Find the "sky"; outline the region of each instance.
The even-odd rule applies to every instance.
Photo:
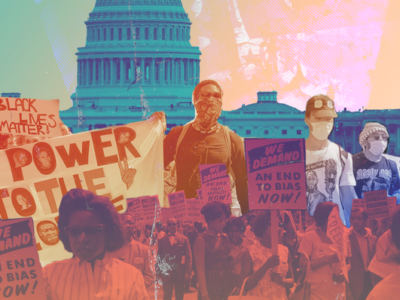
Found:
[[[192,46],[199,46],[201,51],[200,79],[212,78],[219,81],[224,91],[223,109],[230,110],[256,102],[256,92],[277,90],[279,101],[303,110],[308,98],[321,93],[330,95],[334,99],[337,110],[384,109],[400,108],[400,102],[397,95],[398,78],[397,71],[400,67],[400,57],[397,53],[400,45],[400,2],[394,0],[181,0],[192,22],[191,39]],[[22,0],[18,1],[0,1],[0,67],[0,92],[20,92],[23,97],[42,99],[60,99],[60,111],[69,108],[72,104],[70,97],[76,86],[76,49],[85,45],[86,31],[84,22],[94,7],[96,0]]]

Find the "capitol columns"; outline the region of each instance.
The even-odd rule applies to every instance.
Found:
[[[132,83],[136,78],[136,70],[135,72],[136,68],[134,58],[130,58],[130,62],[131,74],[130,83]]]
[[[124,83],[124,66],[125,66],[123,62],[124,61],[123,58],[118,59],[120,60],[120,74],[119,72],[120,78],[120,85],[123,85]]]
[[[151,64],[150,65],[150,83],[151,85],[155,85],[155,74],[156,70],[155,65],[155,59],[156,58],[152,57],[150,59]]]
[[[92,59],[92,85],[95,85],[96,81],[96,60],[94,59]]]
[[[115,72],[114,69],[114,59],[112,58],[110,58],[110,85],[113,85],[114,83]]]
[[[104,69],[105,65],[104,67],[104,58],[102,58],[100,64],[101,62],[99,76],[100,85],[104,85],[105,70]]]
[[[161,63],[159,69],[159,73],[160,71],[159,76],[160,84],[163,85],[165,84],[166,64],[166,59],[164,57],[161,59]]]
[[[196,85],[197,83],[197,61],[195,58],[193,61],[193,83],[191,84]]]
[[[185,77],[184,80],[184,84],[189,85],[191,75],[190,77],[189,72],[190,68],[189,67],[190,59],[186,59],[186,64],[185,66],[186,70],[185,74],[186,72],[186,78]],[[185,80],[185,78],[186,79],[186,83]]]
[[[165,83],[169,85],[170,85],[170,59],[166,60],[165,58]]]
[[[89,86],[88,85],[90,84],[89,79],[89,67],[90,69],[89,59],[85,59],[85,85]]]
[[[180,85],[184,85],[184,61],[182,57],[180,60]]]

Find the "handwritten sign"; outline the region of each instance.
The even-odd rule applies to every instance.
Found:
[[[2,299],[46,299],[45,285],[42,276],[42,270],[38,255],[34,233],[32,218],[22,218],[24,219],[0,221],[0,294]]]
[[[388,217],[390,216],[387,198],[387,191],[385,190],[378,190],[374,191],[364,192],[365,205],[367,212],[371,219],[374,218],[383,218]]]
[[[218,201],[230,204],[232,203],[230,180],[225,164],[210,164],[206,165],[199,165],[203,197],[207,202]]]
[[[49,139],[40,142],[0,151],[0,218],[4,220],[12,218],[31,217],[36,221],[45,217],[54,220],[58,215],[58,209],[63,195],[73,188],[79,188],[91,191],[95,194],[108,197],[112,202],[118,211],[124,211],[126,207],[126,198],[133,198],[149,195],[163,195],[163,169],[156,166],[161,165],[163,160],[162,145],[162,124],[151,121],[135,123]],[[52,261],[47,246],[39,237],[38,241],[41,245],[39,255],[43,266]],[[62,249],[56,253],[61,257],[68,252]],[[59,246],[51,246],[54,250]]]
[[[62,126],[63,124],[59,117],[59,100],[43,100],[23,98],[0,98],[0,133],[11,134],[44,136],[53,137],[62,135]]]
[[[248,173],[249,208],[252,210],[257,209],[306,209],[307,205],[306,198],[305,157],[304,139],[245,139],[246,160]]]
[[[140,199],[143,212],[143,222],[146,224],[153,224],[157,216],[157,212],[160,208],[160,205],[158,195],[154,195],[156,196],[149,196],[141,197],[141,199]]]
[[[186,199],[186,204],[187,208],[186,219],[193,221],[191,222],[198,221],[203,221],[203,216],[200,211],[201,211],[202,205],[201,201],[198,199],[193,198],[191,199]]]
[[[348,281],[348,275],[346,261],[347,242],[344,236],[343,224],[341,220],[337,206],[335,206],[331,212],[328,219],[327,232],[327,236],[331,239],[335,246],[339,259],[341,267],[341,270],[347,281]]]
[[[143,209],[141,201],[142,197],[139,197],[135,198],[128,198],[127,201],[127,212],[130,212],[133,217],[135,221],[136,225],[141,225],[145,222],[144,221]]]
[[[186,206],[185,195],[184,191],[180,191],[174,193],[168,194],[168,199],[170,206],[171,210],[171,214],[173,215],[175,219],[179,220],[183,220],[185,218],[186,212]]]

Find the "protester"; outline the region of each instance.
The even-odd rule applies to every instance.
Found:
[[[310,300],[318,299],[333,300],[339,299],[346,300],[346,286],[344,274],[342,274],[340,261],[335,247],[332,241],[327,235],[327,229],[328,219],[331,212],[336,205],[331,202],[322,202],[315,208],[314,217],[317,229],[306,232],[298,250],[300,254],[300,268],[307,271],[307,281],[311,287],[311,296]],[[346,243],[347,256],[350,256],[350,251],[347,239],[345,239]]]
[[[252,275],[248,277],[244,289],[248,296],[252,296],[263,297],[274,300],[287,299],[287,294],[286,290],[293,286],[293,277],[290,262],[290,256],[288,248],[278,243],[278,255],[273,255],[271,250],[272,246],[271,237],[271,211],[265,211],[257,216],[253,226],[253,230],[256,237],[260,240],[249,247],[249,251],[244,253],[244,265],[249,266]]]
[[[372,234],[370,229],[366,227],[368,216],[367,212],[363,209],[353,209],[351,213],[351,226],[348,236],[351,248],[351,253],[352,255],[350,259],[351,268],[348,274],[349,282],[349,286],[354,300],[365,300],[369,293],[373,287],[369,270],[368,272],[368,267],[375,253],[377,238]]]
[[[231,292],[236,288],[240,288],[245,278],[251,275],[251,268],[247,265],[243,265],[243,256],[245,252],[248,252],[248,247],[255,243],[254,241],[248,239],[243,236],[245,231],[245,224],[240,217],[230,216],[224,228],[224,231],[227,235],[229,239],[230,243],[230,251],[229,255],[233,260],[233,266],[231,280],[231,285],[229,289]]]
[[[387,190],[388,196],[395,197],[397,198],[397,203],[400,203],[400,180],[396,162],[385,157],[383,155],[388,145],[389,134],[385,126],[379,123],[374,122],[370,122],[365,124],[364,128],[359,137],[359,142],[362,147],[363,151],[353,155],[353,170],[356,181],[355,191],[359,199],[363,199],[365,192],[377,190]]]
[[[210,202],[203,206],[201,212],[209,228],[197,238],[194,247],[194,254],[199,285],[198,300],[225,300],[229,295],[229,277],[228,279],[229,269],[231,268],[229,259],[230,245],[229,238],[223,232],[227,219],[230,215],[230,210],[228,205],[217,201]]]
[[[156,228],[156,232],[155,230],[154,235],[157,241],[164,237],[167,234],[164,231],[164,227],[162,223],[161,222],[157,222],[155,228]]]
[[[141,272],[144,278],[144,281],[147,289],[154,284],[154,275],[149,262],[149,247],[138,242],[133,239],[135,226],[134,228],[135,222],[133,216],[128,212],[121,215],[122,220],[122,224],[124,227],[124,246],[118,250],[111,253],[111,257],[117,258],[133,266]]]
[[[254,222],[257,216],[255,213],[249,213],[245,215],[247,219],[248,224],[246,227],[245,233],[244,234],[247,239],[255,241],[256,239],[256,238],[252,229],[253,225],[254,227]]]
[[[59,217],[58,221],[59,237],[66,250],[73,253],[73,258],[54,262],[44,267],[43,276],[46,284],[48,299],[60,299],[67,300],[100,298],[113,300],[124,299],[148,299],[142,274],[136,268],[110,256],[110,253],[122,247],[124,243],[122,227],[118,213],[109,198],[98,196],[89,191],[78,189],[72,189],[63,196],[59,209]]]
[[[201,188],[199,168],[199,164],[218,164],[222,163],[226,164],[228,173],[231,179],[232,210],[236,215],[244,214],[248,212],[248,207],[247,176],[243,142],[241,138],[227,127],[223,126],[218,122],[221,112],[223,91],[217,82],[213,80],[204,80],[197,85],[193,92],[193,100],[196,111],[196,118],[191,122],[184,126],[178,126],[173,128],[164,139],[164,167],[166,168],[171,162],[175,160],[175,168],[170,172],[174,173],[176,168],[177,183],[176,187],[176,191],[185,191],[186,198],[197,198],[197,189]]]
[[[305,122],[309,127],[310,134],[306,141],[306,167],[307,189],[307,202],[309,216],[313,216],[315,207],[320,203],[327,201],[331,201],[338,204],[340,216],[344,224],[350,227],[350,213],[352,205],[352,200],[356,198],[353,186],[356,184],[353,174],[352,157],[338,145],[328,140],[328,137],[332,130],[334,120],[337,116],[333,101],[328,96],[322,95],[318,95],[311,98],[307,101],[305,115]]]
[[[207,230],[204,226],[202,222],[196,221],[194,223],[194,227],[197,231],[200,234],[206,231]]]
[[[183,300],[185,282],[190,278],[192,259],[192,255],[188,239],[184,235],[177,233],[177,219],[169,219],[167,222],[167,234],[158,241],[157,272],[161,279],[163,284],[164,300],[171,300],[174,288],[175,288],[175,300]]]
[[[295,227],[294,220],[289,217],[291,213],[290,211],[284,211],[284,216],[283,227],[284,231],[283,236],[283,240],[282,244],[288,248],[291,260],[290,265],[292,269],[294,282],[297,282],[301,276],[306,270],[302,270],[299,265],[300,257],[298,253],[298,249],[304,235],[298,231],[297,231]]]
[[[151,235],[152,225],[148,224],[146,224],[144,230],[144,237],[143,235],[140,239],[140,243],[144,244],[145,245],[149,246],[150,242]]]
[[[400,250],[400,209],[397,209],[394,213],[392,217],[392,221],[390,231],[393,243],[397,250],[397,255],[393,255],[391,258],[392,261],[397,263],[397,270],[393,273],[384,279],[378,284],[375,287],[370,293],[366,300],[376,300],[380,299],[391,300],[399,299],[400,291],[400,284],[399,286],[400,278],[400,254],[399,256]]]
[[[192,254],[194,253],[194,247],[195,241],[199,235],[198,231],[190,224],[185,224],[183,227],[183,233],[188,239]],[[190,286],[195,287],[197,286],[197,278],[195,264],[196,263],[192,262],[192,271],[194,275],[191,280],[190,282],[190,280],[185,283],[185,292],[189,292],[190,290]]]

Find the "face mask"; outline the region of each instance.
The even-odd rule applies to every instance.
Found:
[[[332,130],[333,126],[333,122],[318,122],[314,123],[309,123],[311,124],[313,129],[311,132],[314,137],[318,140],[323,140],[327,139]]]
[[[373,141],[371,142],[370,143],[370,147],[369,151],[373,154],[377,156],[378,156],[382,155],[385,150],[387,146],[387,141]]]

